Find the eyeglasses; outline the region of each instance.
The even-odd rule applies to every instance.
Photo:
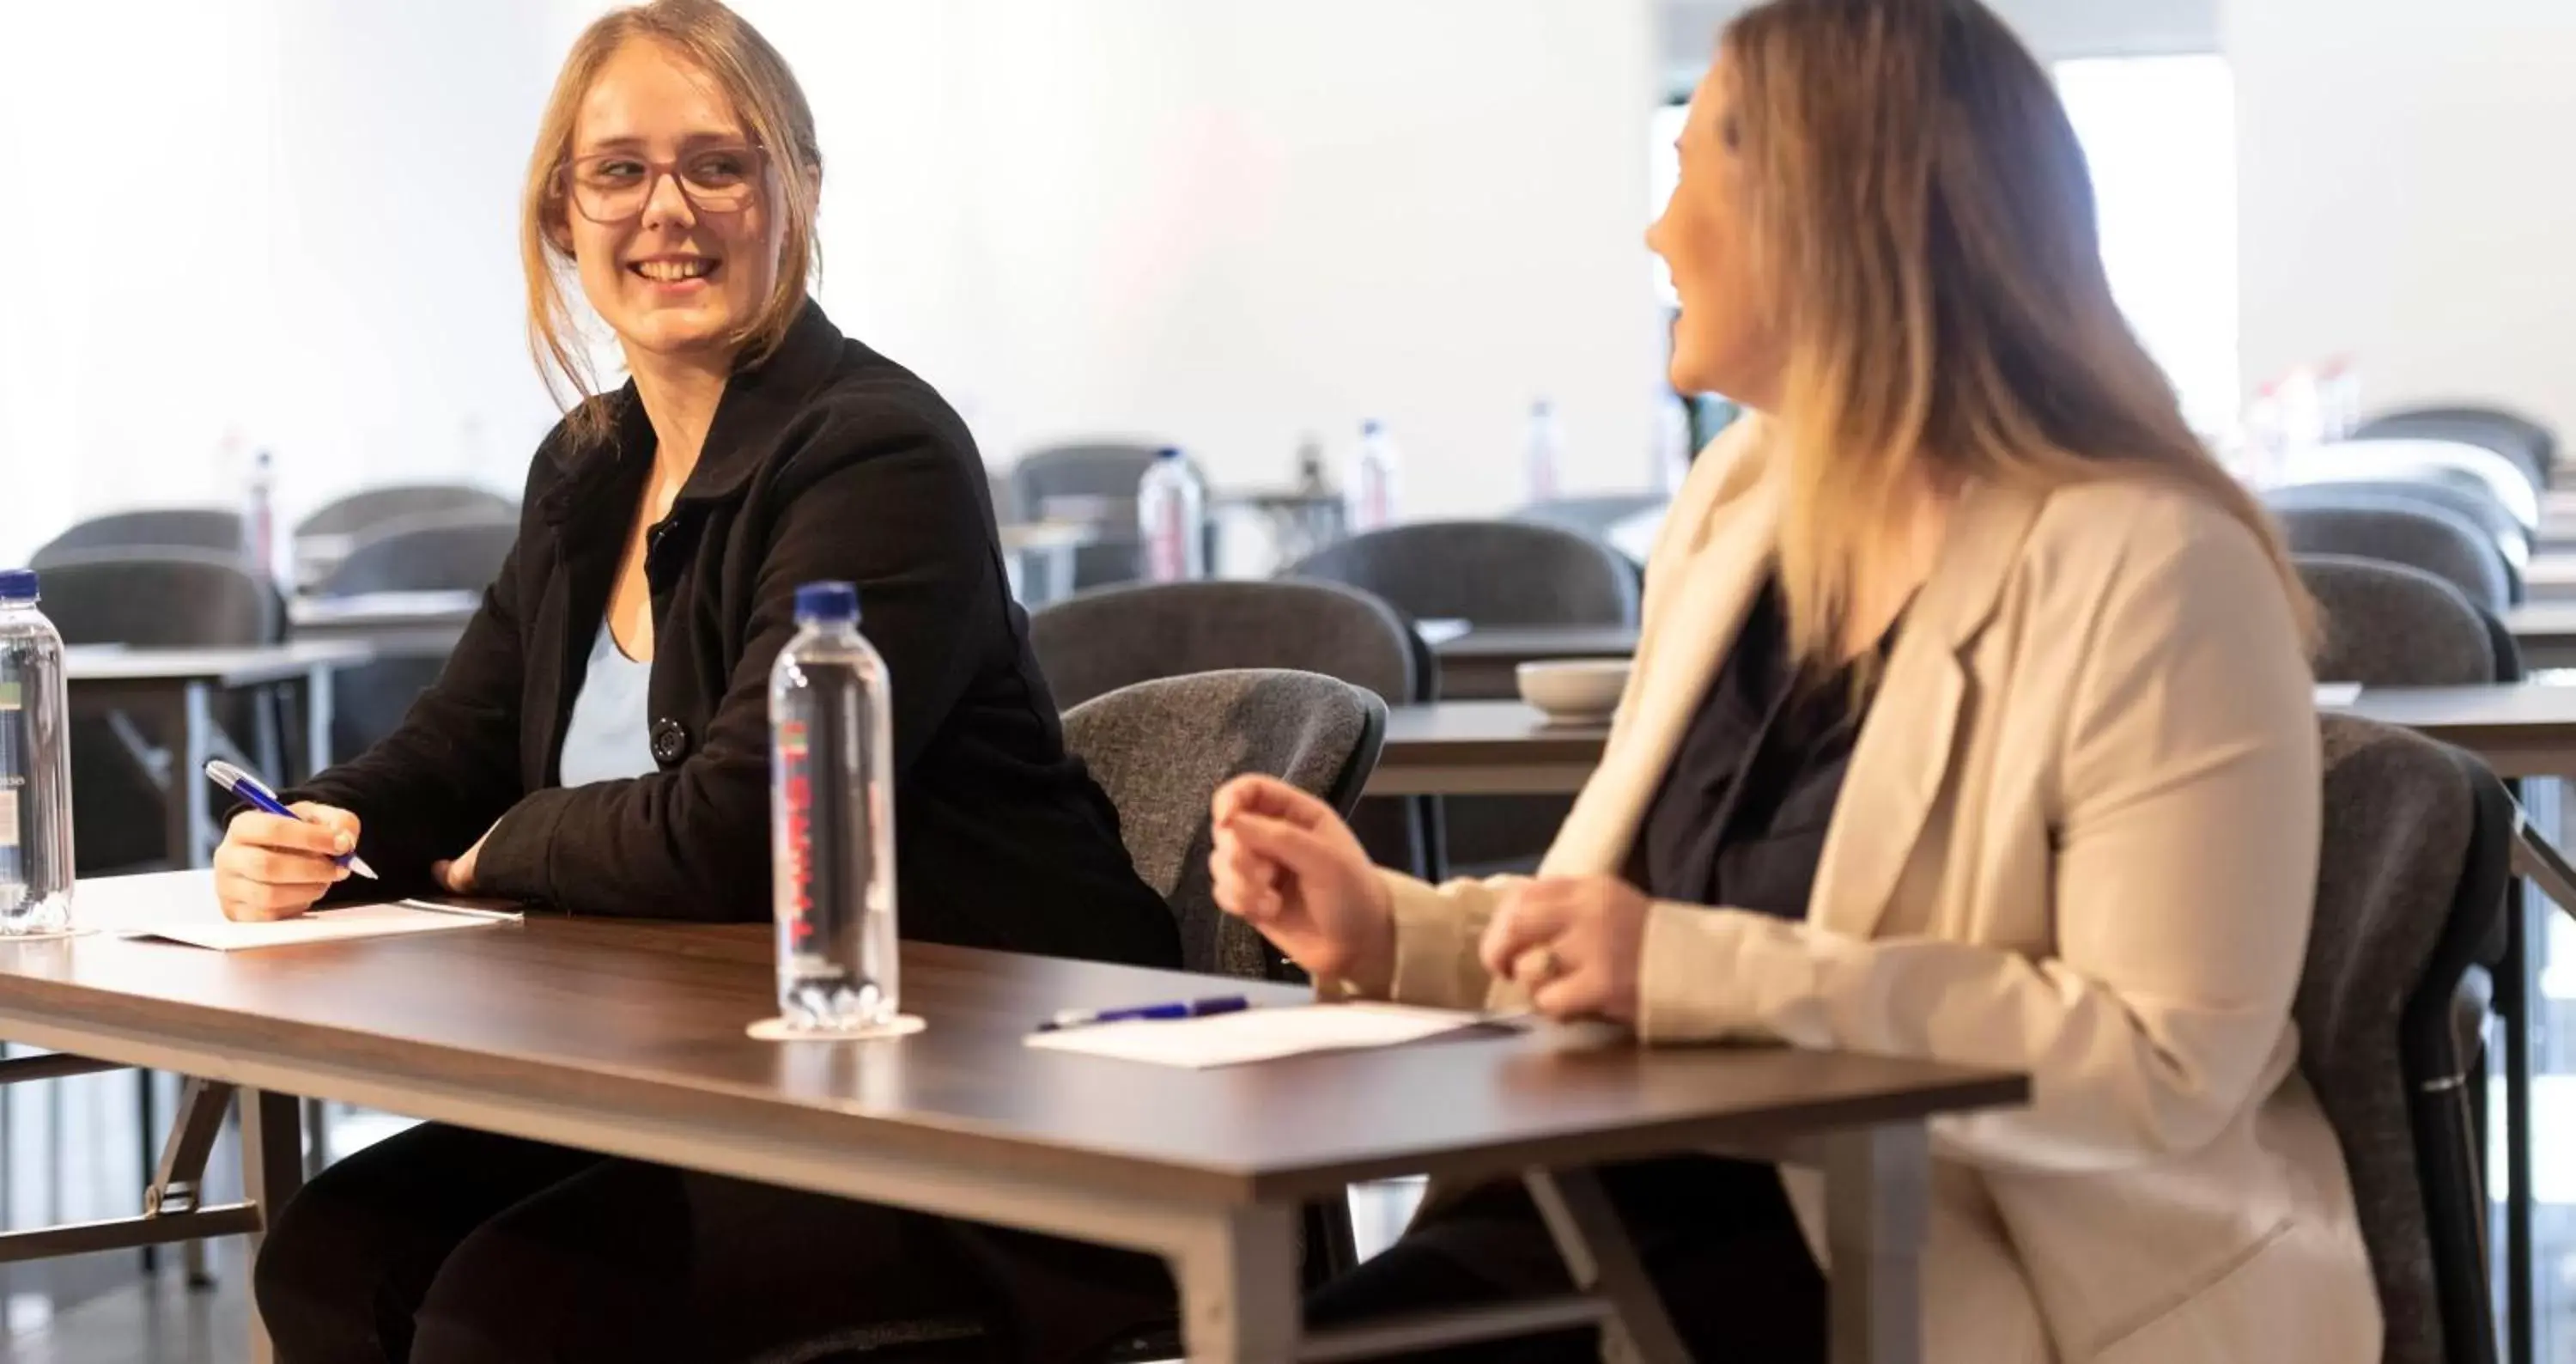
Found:
[[[685,198],[698,212],[724,215],[749,209],[763,184],[764,153],[758,146],[734,145],[696,149],[673,161],[657,161],[628,152],[599,153],[570,160],[561,174],[573,206],[588,220],[605,225],[621,224],[641,216],[664,175],[675,176]]]

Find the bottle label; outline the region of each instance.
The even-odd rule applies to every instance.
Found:
[[[23,710],[23,690],[21,681],[11,680],[0,681],[0,712],[11,712]]]
[[[777,726],[777,748],[785,826],[785,845],[789,916],[787,925],[791,948],[801,951],[809,949],[813,938],[812,916],[814,900],[813,795],[810,769],[808,725],[803,721],[787,720]]]
[[[0,788],[0,850],[13,850],[20,846],[19,790]]]
[[[1168,495],[1157,508],[1154,533],[1150,547],[1152,580],[1160,582],[1182,581],[1188,578],[1188,533],[1181,498]]]

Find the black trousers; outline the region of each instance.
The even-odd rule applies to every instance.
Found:
[[[1822,1364],[1828,1355],[1826,1287],[1772,1166],[1702,1157],[1679,1157],[1604,1167],[1599,1174],[1690,1356],[1704,1364]],[[1472,1188],[1426,1209],[1397,1244],[1311,1298],[1306,1314],[1310,1326],[1350,1325],[1393,1314],[1521,1300],[1571,1291],[1561,1256],[1523,1185],[1510,1181]],[[1586,1329],[1409,1355],[1422,1364],[1593,1364],[1600,1358],[1598,1332]]]
[[[284,1210],[263,1247],[254,1273],[255,1296],[283,1364],[746,1364],[801,1341],[872,1323],[969,1316],[999,1328],[988,1344],[992,1359],[1078,1361],[1127,1334],[1169,1318],[1172,1288],[1160,1264],[1142,1256],[432,1124],[359,1151],[316,1177]]]

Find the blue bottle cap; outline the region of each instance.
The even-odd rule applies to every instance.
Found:
[[[1171,461],[1183,459],[1184,455],[1182,448],[1175,446],[1161,448],[1157,455],[1158,461]]]
[[[21,601],[35,601],[40,599],[39,578],[35,570],[23,569],[0,570],[0,600]]]
[[[855,623],[860,617],[859,599],[854,584],[844,581],[819,581],[802,585],[796,591],[794,601],[795,617],[800,622]]]

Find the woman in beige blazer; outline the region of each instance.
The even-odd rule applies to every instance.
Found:
[[[2207,459],[2107,289],[2081,150],[2043,70],[1975,0],[1775,0],[1733,23],[1680,141],[1681,185],[1650,237],[1682,295],[1672,377],[1757,410],[1697,461],[1650,560],[1640,650],[1603,759],[1535,879],[1429,885],[1373,868],[1329,808],[1265,778],[1237,781],[1216,798],[1217,896],[1322,980],[1356,995],[1619,1021],[1650,1045],[1740,1038],[2028,1071],[2028,1107],[1938,1120],[1924,1324],[1934,1361],[2347,1364],[2379,1357],[2379,1314],[2337,1143],[2299,1071],[2290,1009],[2309,926],[2321,815],[2306,601],[2257,507]],[[1822,1359],[1820,1301],[1818,1191],[1799,1173],[1693,1156],[1627,1180],[1621,1207],[1697,1356]],[[1319,1318],[1528,1289],[1546,1234],[1500,1189],[1442,1196],[1400,1244],[1314,1304]],[[1833,742],[1844,748],[1787,912],[1646,892],[1661,824],[1718,831],[1717,882],[1775,883],[1797,830],[1727,814],[1721,787],[1776,788]],[[1782,654],[1788,699],[1754,717],[1823,708],[1799,752],[1736,735],[1756,756],[1679,780],[1755,646]],[[1553,1359],[1592,1348],[1576,1339],[1441,1358]]]

